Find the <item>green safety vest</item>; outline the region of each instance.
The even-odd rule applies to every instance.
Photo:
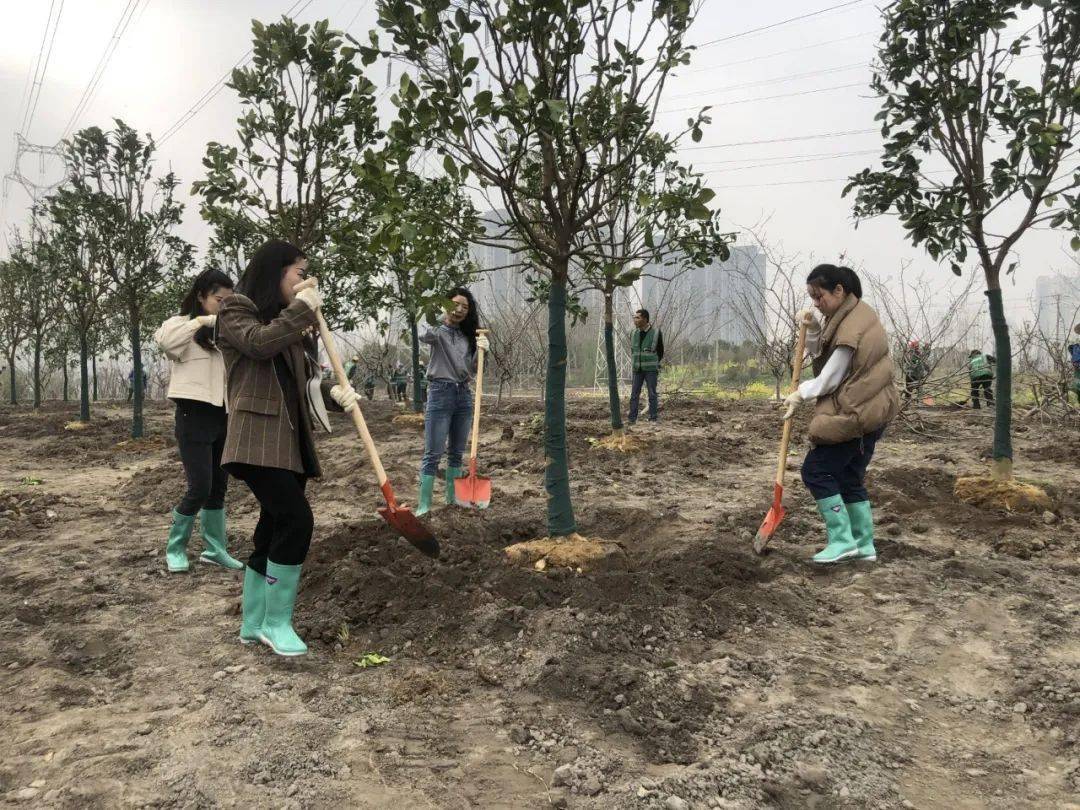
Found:
[[[632,353],[633,371],[640,371],[647,372],[659,370],[660,362],[656,352],[656,347],[658,332],[657,328],[651,327],[645,333],[638,329],[634,330],[632,340]]]
[[[983,379],[990,378],[994,375],[985,354],[979,354],[969,359],[970,375],[971,379]]]

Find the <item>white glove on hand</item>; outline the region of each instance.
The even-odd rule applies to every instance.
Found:
[[[820,331],[821,327],[820,323],[816,320],[811,309],[802,309],[796,313],[795,320],[796,327],[800,326],[805,322],[808,328],[808,333],[814,333]]]
[[[490,345],[488,338],[482,334],[478,334],[476,340],[477,348],[486,352],[489,351]]]
[[[330,390],[330,394],[333,399],[347,414],[356,408],[356,404],[359,399],[359,395],[351,386],[343,387],[339,385],[334,385]]]
[[[792,418],[797,408],[805,401],[799,391],[795,390],[784,399],[781,407],[785,407],[786,411],[783,417],[785,421]]]
[[[297,287],[304,287],[294,294],[296,299],[301,301],[313,310],[317,310],[321,307],[322,301],[318,291],[317,284],[311,278]]]
[[[198,326],[192,328],[196,329],[203,326],[213,328],[216,322],[216,315],[201,315],[192,319],[193,324],[194,322]]]

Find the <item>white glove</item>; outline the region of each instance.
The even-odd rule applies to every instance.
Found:
[[[797,408],[805,401],[799,391],[795,390],[784,399],[781,407],[786,407],[786,411],[783,417],[785,421],[792,418]]]
[[[490,345],[488,338],[483,334],[478,334],[476,340],[477,348],[486,352],[490,349]]]
[[[800,309],[795,316],[795,322],[796,326],[800,326],[805,322],[808,328],[808,333],[814,333],[820,331],[821,327],[820,323],[816,320],[811,309]]]
[[[334,385],[330,390],[331,397],[347,414],[357,407],[355,406],[360,397],[355,390],[350,386],[343,387],[339,385]]]
[[[318,291],[317,284],[313,283],[295,293],[295,298],[301,301],[313,310],[317,310],[321,307],[322,301]],[[305,284],[314,280],[308,280]]]
[[[198,325],[192,328],[196,329],[203,326],[213,328],[216,322],[216,315],[202,315],[194,318],[193,317],[192,322]]]

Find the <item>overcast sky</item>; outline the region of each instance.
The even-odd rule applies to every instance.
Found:
[[[689,39],[704,46],[695,54],[693,64],[670,84],[659,125],[674,128],[689,114],[685,108],[714,104],[714,121],[702,142],[682,156],[707,172],[724,215],[734,228],[768,220],[767,235],[787,251],[833,261],[843,252],[849,260],[881,274],[891,273],[905,260],[930,272],[949,274],[907,243],[897,221],[886,217],[854,228],[849,200],[840,199],[844,177],[873,162],[881,139],[873,132],[799,140],[781,139],[873,129],[877,103],[865,88],[880,24],[874,2],[863,0],[826,13],[814,14],[844,0],[774,0],[766,4],[709,0]],[[105,127],[117,116],[142,132],[164,133],[248,51],[251,18],[271,20],[293,6],[293,0],[66,0],[37,105],[25,135],[34,143],[54,144],[61,138],[129,2],[138,4],[88,106],[73,123],[76,128],[95,124]],[[27,80],[37,59],[51,0],[0,0],[5,24],[0,32],[0,108],[5,130],[0,149],[0,168],[8,173],[15,157],[15,134],[24,120]],[[186,187],[201,176],[201,160],[208,140],[232,141],[239,106],[234,94],[226,88],[161,146],[158,159],[178,173]],[[1062,234],[1028,233],[1019,249],[1020,269],[1004,294],[1011,313],[1023,313],[1036,276],[1073,269]],[[324,18],[360,37],[375,25],[375,0],[309,0],[298,16],[304,22]],[[9,184],[4,227],[24,222],[29,197],[16,184]],[[208,234],[193,202],[186,210],[182,234],[203,248]],[[40,166],[30,157],[20,166],[24,175],[37,180]],[[380,87],[386,82],[384,69],[369,77]],[[55,178],[59,166],[46,164],[46,181]],[[393,107],[383,100],[384,121],[389,122]],[[773,24],[803,15],[810,15],[788,24]]]

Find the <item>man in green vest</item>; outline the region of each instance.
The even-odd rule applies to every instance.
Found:
[[[649,310],[639,308],[632,317],[635,327],[632,338],[632,385],[628,423],[633,425],[638,418],[640,393],[643,384],[647,386],[648,396],[648,422],[656,422],[658,410],[657,381],[664,352],[662,332],[651,325]]]
[[[988,407],[994,404],[992,392],[992,386],[994,377],[993,368],[993,358],[976,349],[971,351],[969,355],[969,372],[971,391],[971,399],[973,408],[980,409],[980,388],[984,396]]]

